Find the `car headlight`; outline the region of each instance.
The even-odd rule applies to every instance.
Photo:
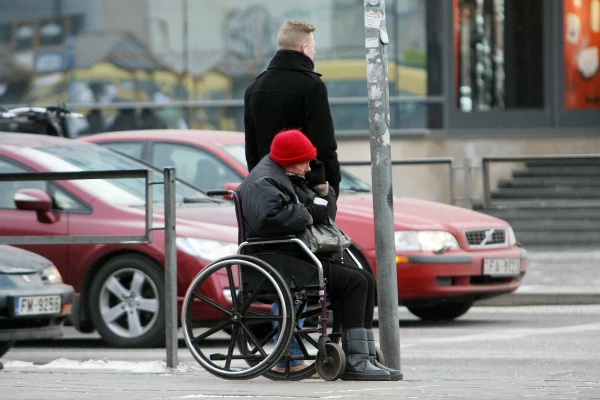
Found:
[[[43,269],[38,272],[44,284],[54,284],[63,283],[61,275],[57,268],[53,265],[50,266]]]
[[[395,251],[413,251],[417,250],[426,251],[438,251],[444,249],[456,249],[460,247],[455,237],[451,233],[443,231],[395,231]]]
[[[232,255],[237,253],[237,243],[216,241],[212,240],[186,237],[177,237],[176,240],[177,247],[181,250],[195,257],[201,258],[209,261],[213,261],[226,256]]]
[[[509,226],[508,229],[509,238],[508,239],[509,246],[515,246],[517,243],[516,237],[514,232],[511,226]]]

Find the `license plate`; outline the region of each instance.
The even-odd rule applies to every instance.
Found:
[[[483,275],[496,276],[507,276],[507,277],[519,275],[520,271],[520,259],[501,259],[484,259],[483,268]]]
[[[14,315],[29,315],[52,314],[61,313],[61,300],[60,296],[30,296],[28,297],[17,297],[14,306]]]

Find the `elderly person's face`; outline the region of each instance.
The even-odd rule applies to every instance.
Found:
[[[310,161],[306,161],[301,163],[295,164],[285,168],[285,171],[293,174],[303,176],[308,172],[311,170],[309,165]]]

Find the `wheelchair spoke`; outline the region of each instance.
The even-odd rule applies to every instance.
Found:
[[[216,325],[207,331],[201,334],[193,339],[192,342],[197,344],[200,341],[205,339],[210,336],[219,331],[228,325],[232,323],[231,322],[230,320],[225,320]]]
[[[285,370],[284,375],[287,379],[288,378],[291,372],[291,361],[288,357],[285,361]]]
[[[246,320],[257,320],[261,321],[262,320],[276,321],[280,321],[284,318],[282,316],[278,315],[266,314],[262,314],[264,315],[245,315],[243,318]]]
[[[230,316],[233,314],[232,311],[219,304],[203,295],[199,293],[194,292],[193,295],[200,300],[205,302],[213,307],[226,314]]]
[[[243,305],[243,306],[240,312],[242,314],[247,311],[250,306],[256,299],[258,295],[261,291],[262,287],[267,280],[267,279],[268,278],[264,277],[263,278],[259,285],[253,290],[252,294]]]
[[[302,316],[303,311],[305,308],[308,302],[307,300],[304,300],[302,303],[297,306],[296,315],[296,320],[298,321],[302,319],[301,314]]]
[[[312,345],[316,348],[318,348],[318,343],[312,337],[307,334],[303,334],[305,333],[296,336],[299,336],[310,343]],[[297,339],[297,342],[300,343],[301,341]]]
[[[233,308],[234,312],[237,312],[239,308],[239,300],[237,296],[232,270],[232,265],[225,266],[226,267],[229,285],[229,290],[230,288],[231,293]]]
[[[298,317],[297,315],[297,319],[303,319],[321,314],[322,311],[320,306],[316,308],[311,310],[307,310],[300,313]]]
[[[304,344],[303,340],[299,340],[299,338],[296,338],[296,341],[302,352],[305,357],[307,357],[308,360],[310,356],[306,347]]]
[[[262,356],[266,358],[268,356],[263,348],[263,344],[259,344],[259,343],[255,336],[249,328],[242,321],[241,323],[242,328],[248,336],[251,341],[252,341],[255,348],[252,352],[253,354],[257,349],[261,354]]]
[[[225,370],[229,370],[231,366],[231,363],[233,352],[235,345],[235,339],[237,335],[238,328],[238,324],[234,324],[233,327],[231,336],[232,340],[230,342],[227,356],[225,366]]]

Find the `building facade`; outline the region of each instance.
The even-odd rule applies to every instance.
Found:
[[[98,130],[108,130],[119,109],[139,103],[161,104],[156,111],[170,126],[234,130],[243,130],[242,101],[245,88],[265,68],[276,49],[276,30],[289,19],[304,19],[316,25],[316,69],[327,83],[342,160],[366,160],[370,157],[367,97],[363,0],[229,0],[209,1],[187,0],[4,0],[0,17],[0,104],[49,104],[63,101],[86,113],[98,109],[103,114]],[[393,158],[454,157],[457,165],[473,164],[486,155],[600,153],[600,0],[386,0],[386,25],[390,39],[388,51],[392,145]],[[434,167],[394,167],[394,193],[447,201],[448,184]],[[495,180],[511,172],[508,164],[493,174]],[[368,168],[356,167],[354,173],[369,181]],[[480,197],[480,189],[476,183],[468,196]],[[478,168],[468,172],[478,182]],[[456,186],[460,193],[463,179],[457,179]]]

